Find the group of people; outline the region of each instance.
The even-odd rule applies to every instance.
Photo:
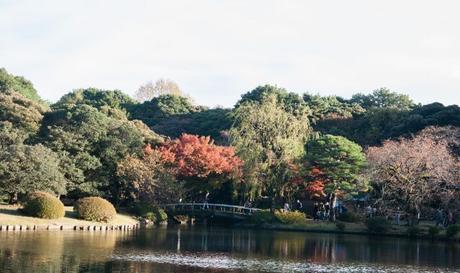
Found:
[[[294,210],[297,211],[302,211],[303,209],[303,205],[301,201],[300,200],[296,200]],[[291,208],[288,202],[285,202],[283,207],[283,211],[287,212],[292,210],[291,209]]]
[[[331,207],[329,202],[323,203],[324,202],[317,203],[319,202],[315,202],[314,205],[314,209],[313,214],[314,220],[325,220],[329,219],[331,211]]]
[[[440,208],[436,211],[435,218],[436,227],[437,226],[442,226],[447,227],[447,226],[455,224],[456,222],[455,218],[452,211],[447,212]]]

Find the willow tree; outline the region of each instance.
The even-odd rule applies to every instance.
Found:
[[[311,131],[306,114],[294,114],[285,110],[284,105],[280,104],[275,95],[267,95],[259,101],[248,101],[241,104],[234,110],[234,123],[230,131],[230,136],[231,144],[236,148],[238,156],[244,161],[243,172],[245,182],[252,190],[251,195],[255,194],[254,188],[258,190],[259,194],[267,194],[270,199],[272,210],[274,207],[275,201],[278,197],[282,196],[293,174],[290,167],[304,156],[304,144]]]

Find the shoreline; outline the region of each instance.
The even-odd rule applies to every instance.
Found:
[[[459,235],[453,238],[448,238],[443,235],[440,235],[433,237],[427,234],[423,234],[415,236],[410,236],[405,232],[396,232],[376,233],[370,232],[364,229],[362,230],[347,230],[341,231],[336,228],[317,228],[322,226],[320,224],[325,224],[336,227],[334,223],[316,223],[309,226],[300,225],[292,224],[236,224],[235,226],[240,228],[259,229],[277,231],[302,232],[309,233],[322,233],[344,235],[353,235],[368,236],[385,237],[402,238],[418,240],[420,239],[423,240],[438,241],[456,243],[460,243]],[[405,226],[398,226],[401,228],[408,228]],[[356,224],[354,223],[346,223],[349,224]]]
[[[45,230],[52,231],[70,230],[81,231],[101,231],[124,230],[132,230],[140,228],[140,222],[132,216],[118,212],[116,216],[112,221],[106,222],[95,222],[78,219],[73,211],[73,207],[67,206],[65,208],[65,216],[58,219],[44,219],[27,216],[18,211],[19,206],[5,205],[0,205],[0,232],[9,231],[22,231],[26,232],[31,231]]]

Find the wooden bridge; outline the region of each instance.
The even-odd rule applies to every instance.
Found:
[[[225,218],[240,220],[246,219],[250,217],[253,213],[260,210],[260,209],[241,206],[229,205],[223,204],[201,203],[176,203],[174,204],[165,204],[160,206],[169,216],[184,215],[195,217],[210,218],[214,217]]]

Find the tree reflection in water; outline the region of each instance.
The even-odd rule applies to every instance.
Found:
[[[261,272],[265,271],[284,272],[313,265],[329,265],[345,266],[358,265],[388,268],[415,266],[423,267],[460,268],[459,253],[459,245],[425,240],[414,241],[403,238],[358,236],[311,233],[233,229],[212,227],[190,227],[182,226],[169,228],[162,227],[144,231],[130,232],[34,232],[0,233],[0,272],[121,272],[136,273],[159,272],[166,273],[179,272],[183,273],[194,272]],[[323,271],[310,270],[306,272],[334,272],[327,269]]]

